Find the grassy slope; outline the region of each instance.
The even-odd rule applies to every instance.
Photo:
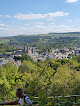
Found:
[[[0,39],[0,44],[3,43],[4,44],[9,43],[10,40],[8,39]]]

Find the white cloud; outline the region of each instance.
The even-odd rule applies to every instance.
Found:
[[[0,35],[1,37],[8,36],[15,36],[20,34],[24,34],[24,31],[20,29],[15,28],[9,29],[11,28],[0,28]]]
[[[67,20],[68,22],[72,22],[72,20]]]
[[[56,24],[52,22],[52,23],[49,24]]]
[[[78,1],[80,0],[66,0],[67,3],[73,3]]]
[[[4,24],[0,24],[0,26],[4,26]]]
[[[44,33],[42,34],[53,32],[67,32],[76,31],[80,31],[79,27],[78,29],[77,29],[72,26],[60,25],[59,26],[53,25],[50,25],[46,26],[36,26],[33,28],[33,32],[37,33],[35,34],[40,33]]]
[[[12,16],[7,15],[0,15],[0,17],[7,17],[8,18]]]
[[[49,18],[50,19],[46,19],[49,21],[53,21],[53,19]]]
[[[4,17],[10,17],[12,16],[7,15],[4,15]]]
[[[3,15],[0,15],[0,17],[3,17]]]
[[[11,26],[10,28],[10,26],[6,28],[0,28],[0,36],[15,36],[23,34],[29,35],[27,34],[31,35],[32,34],[46,34],[52,32],[69,32],[73,31],[71,32],[76,31],[80,31],[80,26],[76,27],[77,26],[73,26],[61,25],[57,25],[53,23],[52,25],[51,23],[46,26],[45,24],[39,25],[40,24],[35,24],[35,26],[23,27],[25,26],[20,27],[22,26],[18,26],[14,25],[16,26]]]
[[[0,28],[0,31],[4,29],[2,28]]]
[[[34,25],[36,24],[41,25],[45,24],[42,22],[31,22],[31,24],[35,24]]]
[[[23,30],[27,30],[27,28],[23,27],[19,28],[19,29]]]
[[[20,13],[14,16],[15,18],[20,19],[38,19],[49,18],[47,19],[56,17],[61,16],[66,16],[70,14],[62,12],[57,11],[57,12],[45,14],[31,14],[33,13],[27,14],[22,14]]]
[[[26,26],[30,26],[30,24],[23,24]]]
[[[17,23],[13,21],[12,23],[14,24]]]
[[[1,27],[4,26],[8,27],[10,25],[0,24]]]

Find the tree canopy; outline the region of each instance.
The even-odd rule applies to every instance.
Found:
[[[35,62],[28,60],[23,60],[21,64],[21,66],[17,67],[13,62],[9,62],[2,66],[0,66],[0,101],[3,101],[5,99],[9,100],[13,100],[14,99],[16,95],[15,94],[16,90],[18,87],[22,87],[24,91],[27,95],[33,96],[37,96],[42,97],[39,95],[43,94],[45,96],[65,95],[80,95],[80,90],[79,92],[80,86],[80,63],[78,61],[76,62],[75,58],[77,59],[77,57],[73,58],[74,59],[67,59],[49,60],[37,62]]]

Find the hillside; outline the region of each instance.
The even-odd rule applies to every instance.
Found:
[[[21,35],[17,36],[7,37],[2,38],[2,40],[0,40],[1,43],[4,44],[8,45],[9,46],[13,46],[11,47],[12,49],[19,48],[23,48],[25,46],[33,47],[37,47],[40,51],[41,52],[43,52],[50,51],[52,47],[53,48],[55,49],[57,48],[61,49],[60,48],[68,47],[69,49],[73,49],[74,45],[75,46],[79,47],[80,45],[80,33],[78,32],[70,32],[68,33],[64,33],[60,34],[62,33],[48,34],[33,35]],[[10,49],[9,51],[11,51]]]
[[[44,48],[42,47],[46,48],[50,47],[48,48],[61,48],[65,46],[68,47],[73,47],[75,45],[80,45],[80,33],[78,32],[73,32],[75,33],[72,32],[70,33],[65,33],[67,34],[61,33],[63,34],[60,33],[56,34],[58,33],[54,34],[47,34],[33,35],[23,35],[8,37],[3,38],[5,39],[9,39],[9,42],[6,44],[16,46],[20,45],[27,46],[33,46],[34,47],[35,46],[39,48]]]
[[[51,34],[80,34],[80,32],[66,32],[64,33],[48,33]]]

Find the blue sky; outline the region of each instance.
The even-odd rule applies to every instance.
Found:
[[[26,35],[39,34],[46,34],[52,32],[70,32],[79,31],[80,33],[80,12],[79,14],[80,8],[80,0],[0,0],[0,37],[5,36],[14,36],[26,34]]]

